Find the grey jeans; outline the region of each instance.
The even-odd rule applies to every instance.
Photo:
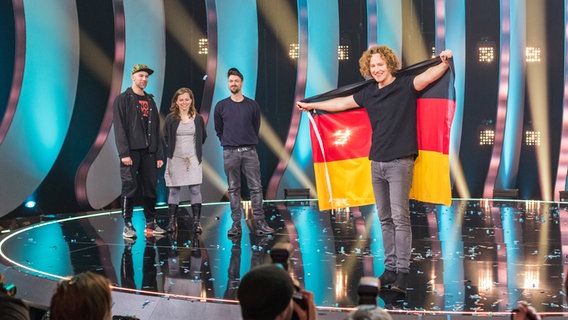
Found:
[[[245,176],[250,193],[251,202],[254,219],[264,219],[263,202],[263,193],[260,174],[260,164],[256,150],[252,147],[245,151],[241,151],[236,149],[223,149],[224,165],[224,170],[228,180],[228,195],[230,203],[232,221],[239,221],[242,215],[241,196],[241,173]]]
[[[380,162],[372,161],[371,167],[372,173],[372,181],[375,200],[382,231],[384,249],[385,251],[385,268],[391,271],[409,273],[412,239],[412,234],[409,209],[409,193],[411,189],[414,165],[414,157],[408,157],[385,162]]]

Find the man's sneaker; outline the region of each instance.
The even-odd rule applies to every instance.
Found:
[[[203,231],[202,227],[200,223],[201,222],[196,221],[195,223],[194,221],[193,229],[196,234],[201,234]]]
[[[227,234],[229,238],[234,237],[240,236],[242,232],[242,229],[240,221],[236,222],[233,222],[231,229],[229,230]]]
[[[125,250],[131,250],[136,241],[135,238],[127,237],[123,237],[124,242]]]
[[[124,238],[134,238],[138,235],[136,235],[136,231],[133,226],[131,222],[126,222],[122,234]]]
[[[261,236],[270,234],[274,233],[274,229],[273,229],[269,226],[268,225],[264,219],[257,219],[259,220],[254,220],[254,221],[253,225],[255,229],[255,233],[257,236]]]
[[[158,225],[156,221],[154,221],[146,224],[146,227],[144,233],[147,235],[160,235],[168,233]]]

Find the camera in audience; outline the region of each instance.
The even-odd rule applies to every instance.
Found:
[[[377,306],[377,298],[378,298],[380,282],[378,278],[374,277],[362,277],[357,291],[359,298],[359,305],[372,305]]]
[[[391,320],[392,318],[386,311],[377,305],[377,301],[379,293],[380,281],[377,277],[362,277],[357,291],[358,292],[359,300],[357,309],[349,314],[345,319],[348,320]]]
[[[270,253],[271,260],[273,264],[280,264],[284,270],[289,271],[290,259],[291,254],[293,250],[291,243],[282,242],[280,243],[276,243],[271,250]],[[294,283],[295,289],[293,296],[294,302],[304,310],[308,310],[308,304],[303,294],[299,292],[300,288],[298,283],[296,279],[292,279]],[[291,319],[297,319],[297,315],[295,313]]]

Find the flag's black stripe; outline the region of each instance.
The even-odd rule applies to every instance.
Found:
[[[371,83],[376,83],[373,78],[345,86],[340,87],[321,94],[309,97],[302,100],[304,102],[312,102],[323,101],[338,97],[348,96],[357,92]],[[455,95],[454,90],[447,90],[453,82],[454,74],[454,70],[453,59],[450,58],[450,72],[446,73],[437,83],[443,82],[447,85],[437,86],[432,85],[430,88],[425,89],[421,97],[424,98],[446,98],[451,100],[455,100]],[[402,69],[397,72],[396,75],[418,74],[433,66],[441,63],[441,59],[438,57],[423,61]]]

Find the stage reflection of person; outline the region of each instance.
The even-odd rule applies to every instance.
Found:
[[[132,248],[135,242],[134,240],[126,242],[125,244],[121,260],[120,277],[121,275],[121,287],[129,289],[136,289],[136,285],[134,279],[134,271],[132,253]]]
[[[146,237],[145,245],[142,257],[142,281],[141,288],[137,288],[135,278],[133,256],[132,248],[137,240],[132,239],[130,242],[125,242],[125,245],[121,261],[121,287],[132,289],[138,289],[155,292],[163,292],[163,261],[167,260],[167,248],[169,248],[169,243],[167,238],[163,236],[157,236],[153,237]]]
[[[231,237],[232,243],[230,260],[228,272],[228,281],[223,299],[228,299],[237,300],[237,291],[240,281],[241,274],[240,273],[241,257],[242,253],[241,242],[241,237]],[[270,236],[256,236],[251,233],[250,235],[251,247],[251,260],[250,267],[251,269],[266,263],[266,254],[269,248]]]
[[[237,299],[237,291],[240,281],[240,270],[242,249],[241,248],[241,237],[231,237],[232,244],[231,251],[230,261],[228,271],[228,281],[224,295],[224,299],[235,300]]]
[[[191,239],[188,238],[178,237],[176,242],[179,246],[173,245],[169,247],[167,260],[163,270],[165,275],[164,288],[165,293],[209,298],[214,297],[214,293],[212,283],[210,280],[211,276],[207,252],[204,248],[202,240],[199,233],[194,233]]]
[[[268,245],[270,240],[269,236],[255,236],[251,234],[251,269],[255,267],[266,263],[266,254],[268,249]]]

